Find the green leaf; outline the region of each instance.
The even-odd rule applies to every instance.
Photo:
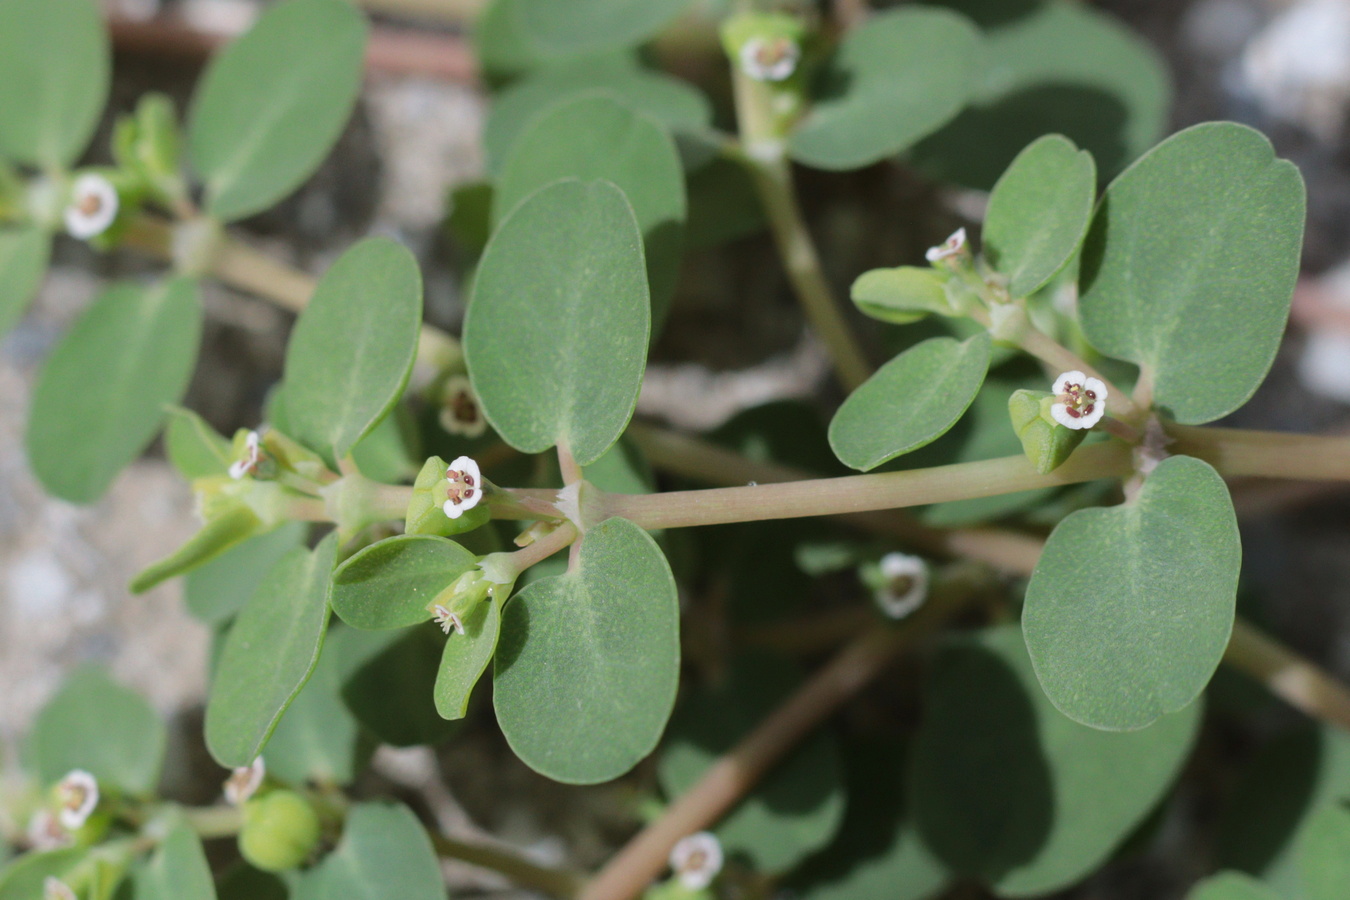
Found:
[[[135,878],[135,900],[216,900],[215,884],[201,842],[191,827],[184,823],[178,823],[169,832],[150,859],[149,863],[138,871]]]
[[[686,209],[684,175],[674,142],[661,123],[607,96],[588,94],[557,105],[534,119],[518,138],[498,178],[494,200],[494,218],[499,221],[529,195],[559,179],[573,177],[586,181],[605,179],[624,191],[643,237],[654,323],[663,321],[674,290],[681,257]]]
[[[345,622],[358,628],[374,630],[400,628],[428,621],[432,618],[428,605],[436,595],[477,564],[477,557],[453,541],[433,535],[397,535],[367,547],[343,563],[333,574],[332,610]]]
[[[0,155],[41,168],[65,168],[74,163],[84,150],[97,125],[107,97],[110,77],[110,49],[98,4],[90,0],[7,0],[0,4],[0,94],[6,99],[0,106]]]
[[[984,254],[995,270],[1009,277],[1009,293],[1014,297],[1026,297],[1048,283],[1076,253],[1086,233],[1095,201],[1096,171],[1091,155],[1060,135],[1048,135],[1025,147],[998,181],[990,197],[982,235]]]
[[[150,565],[135,576],[129,584],[131,593],[142,593],[169,579],[185,573],[214,559],[242,542],[259,533],[264,524],[252,509],[241,504],[234,506],[206,522],[200,530],[168,557]]]
[[[1263,135],[1236,123],[1206,123],[1189,128],[1164,141],[1116,179],[1108,189],[1083,248],[1080,309],[1085,336],[1100,352],[1141,364],[1154,384],[1154,403],[1181,423],[1198,424],[1220,418],[1245,403],[1264,379],[1280,343],[1299,266],[1305,208],[1303,181],[1294,164],[1277,158]]]
[[[189,573],[184,584],[184,600],[189,611],[193,616],[209,625],[220,625],[234,617],[253,595],[268,572],[288,552],[304,543],[309,530],[307,522],[287,522],[272,531],[250,538],[232,547]]]
[[[263,210],[293,191],[317,168],[339,136],[357,100],[363,72],[367,29],[361,14],[348,3],[337,0],[287,0],[269,9],[250,30],[215,57],[205,72],[193,100],[188,128],[189,151],[193,164],[206,183],[206,211],[222,221],[232,221]]]
[[[829,427],[829,442],[838,458],[850,467],[864,471],[932,442],[950,429],[975,399],[987,373],[992,341],[983,333],[962,343],[950,338],[933,338],[912,347],[886,364],[850,395],[837,412]]]
[[[328,599],[337,546],[336,533],[331,533],[312,552],[294,547],[273,567],[244,606],[224,642],[206,710],[205,735],[208,749],[219,764],[230,768],[247,765],[259,754],[280,718],[313,672],[322,648],[329,617]]]
[[[502,617],[502,602],[496,599],[489,599],[480,603],[464,619],[465,634],[451,633],[447,638],[435,683],[434,694],[437,712],[446,720],[458,720],[465,716],[472,691],[485,671],[497,648],[500,634]]]
[[[217,432],[195,412],[182,407],[171,407],[167,413],[168,422],[165,432],[165,448],[170,461],[182,476],[189,480],[207,476],[227,474],[233,460],[231,443]]]
[[[437,857],[425,830],[413,813],[400,803],[358,803],[350,809],[339,845],[321,864],[303,875],[305,883],[294,896],[308,898],[330,898],[344,900],[385,900],[396,897],[400,900],[445,900],[446,894]]]
[[[70,847],[44,852],[34,852],[23,855],[0,870],[0,900],[36,900],[43,897],[45,880],[49,877],[63,877],[82,863],[91,853],[85,847]]]
[[[976,637],[952,639],[932,667],[909,776],[916,818],[927,846],[956,872],[982,879],[1001,897],[1040,896],[1073,884],[1100,866],[1153,809],[1179,773],[1199,729],[1200,703],[1163,717],[1146,729],[1130,732],[1104,732],[1074,722],[1053,708],[1038,686],[1018,628],[1010,626],[987,630]]]
[[[181,276],[153,289],[124,283],[107,289],[83,315],[47,359],[34,392],[26,440],[29,460],[36,475],[50,493],[73,503],[90,503],[100,498],[120,470],[139,456],[158,431],[167,405],[178,402],[187,387],[196,360],[202,325],[202,310],[195,280]]]
[[[1308,900],[1343,900],[1347,888],[1350,884],[1350,793],[1336,802],[1325,805],[1311,817],[1299,843],[1298,860],[1302,883]]]
[[[295,786],[303,785],[311,780],[326,784],[347,785],[354,779],[365,760],[366,741],[362,741],[360,724],[343,700],[343,684],[348,673],[350,652],[344,646],[362,638],[343,626],[334,626],[325,638],[325,650],[309,678],[282,715],[266,745],[265,760],[268,775]]]
[[[844,812],[843,775],[836,738],[826,729],[813,733],[714,827],[726,854],[746,857],[758,872],[767,874],[785,871],[829,842],[841,824]],[[763,653],[747,655],[734,661],[724,682],[685,696],[672,719],[658,772],[665,795],[673,800],[690,789],[722,753],[726,752],[785,700],[801,680],[798,671],[784,660]]]
[[[631,206],[617,186],[603,181],[588,183],[568,179],[543,188],[516,207],[496,231],[481,260],[464,326],[464,352],[473,383],[489,423],[512,447],[527,453],[540,452],[559,443],[568,445],[580,466],[592,463],[619,437],[632,415],[643,375],[650,325],[650,306],[641,237]]]
[[[344,654],[348,671],[343,688],[343,699],[363,725],[383,742],[399,747],[440,743],[457,730],[457,723],[448,722],[438,714],[433,695],[433,686],[437,679],[446,639],[436,627],[420,626],[397,632],[361,632],[350,630],[344,633],[363,641],[347,641]]]
[[[1094,727],[1115,730],[1137,729],[1189,705],[1207,684],[1227,646],[1233,624],[1241,551],[1233,506],[1222,478],[1206,462],[1176,455],[1163,461],[1149,476],[1133,502],[1111,508],[1083,509],[1063,519],[1050,537],[1028,585],[1022,619],[1027,645],[1040,682],[1054,705],[1072,719]]]
[[[876,14],[863,25],[850,31],[817,82],[815,103],[792,135],[788,146],[794,160],[817,168],[841,170],[860,168],[897,153],[949,122],[968,101],[973,87],[981,36],[967,18],[946,10],[914,7]]]
[[[416,477],[424,457],[411,415],[405,405],[396,403],[391,410],[351,451],[353,460],[362,474],[371,480],[384,483],[399,483]]]
[[[535,119],[580,94],[602,93],[629,108],[651,117],[676,132],[703,132],[712,122],[711,106],[705,96],[688,84],[664,74],[643,69],[631,54],[606,54],[548,67],[515,84],[495,97],[485,127],[483,142],[490,173],[499,174],[518,138]]]
[[[1263,748],[1242,779],[1220,821],[1217,857],[1220,865],[1256,874],[1290,900],[1317,900],[1304,883],[1305,844],[1311,839],[1323,810],[1342,804],[1350,795],[1350,736],[1335,727],[1318,724],[1285,733]]]
[[[804,900],[931,900],[950,879],[950,874],[925,846],[907,810],[904,786],[906,767],[896,763],[902,749],[889,742],[873,739],[849,748],[845,757],[848,793],[844,820],[831,844],[796,869],[788,878],[788,886]]]
[[[1246,875],[1236,872],[1221,872],[1195,885],[1186,896],[1186,900],[1281,900],[1280,895],[1262,883]]]
[[[1154,47],[1111,16],[1079,3],[1045,2],[1007,22],[1008,3],[995,4],[996,23],[979,18],[985,29],[983,70],[973,103],[945,128],[917,145],[910,154],[914,161],[934,178],[988,191],[1023,147],[1044,134],[1061,133],[1092,154],[1101,175],[1109,178],[1158,140],[1167,124],[1171,103],[1168,66]]]
[[[652,36],[690,5],[691,0],[571,0],[563,4],[554,0],[515,0],[514,9],[518,26],[526,39],[547,52],[577,53],[620,48],[637,44]]]
[[[851,298],[863,313],[873,318],[893,324],[907,324],[918,321],[929,314],[954,315],[954,311],[948,299],[943,275],[931,268],[902,266],[894,268],[875,269],[865,272],[854,281],[851,290]]]
[[[35,769],[40,784],[52,784],[75,768],[90,772],[105,787],[110,785],[135,795],[151,795],[158,783],[167,741],[165,725],[143,697],[111,680],[100,668],[84,667],[70,675],[56,696],[39,712],[25,747],[25,757]]]
[[[50,254],[50,237],[37,226],[0,227],[0,337],[9,332],[25,313],[45,274]],[[4,9],[0,8],[0,17]]]
[[[407,382],[416,355],[422,308],[422,281],[417,262],[407,249],[386,238],[369,238],[349,248],[325,274],[292,331],[285,364],[286,407],[294,437],[307,446],[341,459],[382,420],[399,398]]]
[[[584,536],[575,568],[566,574],[533,582],[507,604],[503,617],[501,643],[495,658],[493,698],[499,724],[512,748],[525,764],[548,777],[566,783],[595,783],[612,780],[630,769],[656,746],[673,704],[679,675],[678,607],[675,586],[668,563],[651,537],[627,520],[612,518],[590,529]]]

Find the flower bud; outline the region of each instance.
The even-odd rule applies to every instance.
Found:
[[[245,859],[253,866],[264,871],[275,872],[296,868],[306,861],[318,846],[320,835],[319,820],[311,804],[298,793],[288,790],[277,790],[245,802],[243,810],[243,824],[238,837],[239,848]]]
[[[163,94],[149,93],[142,97],[133,115],[123,116],[115,124],[112,141],[112,152],[118,166],[138,181],[145,192],[166,203],[174,204],[186,195],[180,170],[182,141],[172,100]]]
[[[1088,431],[1063,428],[1057,423],[1051,411],[1057,395],[1044,391],[1017,390],[1009,397],[1009,412],[1014,430],[1022,444],[1024,452],[1039,474],[1048,474],[1064,462],[1085,438]]]
[[[439,416],[439,423],[447,433],[468,438],[478,438],[486,431],[487,423],[476,394],[469,379],[463,375],[454,375],[447,379],[441,392],[442,404]]]

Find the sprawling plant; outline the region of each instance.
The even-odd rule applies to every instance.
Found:
[[[998,897],[1041,896],[1084,880],[1147,828],[1197,743],[1207,685],[1225,659],[1321,722],[1277,741],[1233,800],[1215,874],[1191,898],[1343,900],[1350,886],[1350,694],[1235,615],[1241,548],[1229,477],[1350,479],[1350,442],[1211,427],[1259,389],[1280,343],[1300,259],[1303,181],[1258,132],[1234,123],[1202,123],[1158,142],[1168,89],[1156,59],[1117,25],[1071,2],[1033,6],[1016,16],[906,4],[833,30],[804,12],[740,11],[720,23],[738,134],[716,130],[710,100],[633,53],[685,10],[688,0],[496,0],[476,23],[483,72],[498,89],[485,135],[491,182],[455,215],[484,233],[461,337],[422,324],[422,275],[412,253],[385,237],[356,242],[315,283],[254,251],[227,227],[291,194],[327,155],[357,101],[368,26],[343,0],[282,0],[208,65],[181,128],[171,103],[151,94],[115,124],[109,166],[78,168],[107,99],[110,53],[94,0],[0,0],[0,326],[13,325],[41,280],[55,234],[163,260],[164,277],[111,284],[49,355],[34,392],[27,442],[31,467],[52,496],[89,504],[159,435],[197,497],[202,529],[132,582],[136,592],[184,574],[187,606],[220,635],[205,718],[205,746],[230,773],[221,805],[189,808],[156,795],[166,732],[144,701],[93,668],[77,672],[37,718],[4,804],[20,854],[0,872],[0,898],[443,898],[438,853],[500,870],[533,889],[582,898],[764,896],[783,886],[806,898],[923,898],[972,882]],[[721,243],[765,225],[846,395],[824,433],[786,407],[772,407],[703,439],[631,422],[649,351],[673,300],[684,245]],[[523,763],[555,781],[587,785],[622,777],[651,754],[666,807],[591,878],[436,833],[407,805],[347,795],[377,742],[406,747],[447,741],[487,679],[499,730]],[[899,156],[933,180],[989,190],[977,241],[963,227],[920,261],[858,273],[851,299],[901,351],[874,372],[827,280],[798,205],[792,166],[853,171]],[[257,428],[224,437],[180,402],[199,352],[202,278],[217,279],[297,311],[282,377]],[[820,726],[906,651],[924,676],[918,721],[891,702],[842,730]],[[844,572],[868,602],[833,610],[801,600],[807,576]],[[236,836],[243,863],[213,874],[201,841]],[[843,648],[804,683],[783,650]],[[682,618],[701,654],[682,684],[680,583],[697,594]],[[837,516],[850,531],[746,523]],[[729,633],[708,627],[714,593],[731,606]],[[652,465],[688,489],[657,491]],[[692,550],[677,528],[711,534]]]

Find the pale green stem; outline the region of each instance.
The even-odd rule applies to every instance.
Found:
[[[513,577],[517,577],[529,568],[572,544],[577,538],[579,533],[575,525],[569,521],[561,524],[545,535],[517,551],[491,554],[493,558],[501,560],[491,567],[494,572],[505,573]]]
[[[231,836],[237,833],[242,826],[242,815],[239,808],[227,804],[208,807],[183,808],[178,810],[190,827],[203,839],[210,839]]]
[[[1132,472],[1129,448],[1117,442],[1082,447],[1067,462],[1048,475],[1038,475],[1024,455],[917,470],[750,486],[644,495],[604,494],[599,501],[603,515],[622,516],[649,530],[758,520],[855,513],[983,497],[1032,489],[1128,475]]]
[[[733,65],[733,83],[743,152],[732,155],[743,164],[754,181],[787,274],[805,314],[827,350],[841,383],[852,392],[872,374],[867,358],[849,326],[824,274],[819,258],[799,205],[783,135],[779,135],[770,104],[773,96],[764,85],[749,78]]]
[[[1315,481],[1350,481],[1350,436],[1321,436],[1180,425],[1171,422],[1164,427],[1177,440],[1166,449],[1171,453],[1195,456],[1208,462],[1226,477],[1257,476]]]

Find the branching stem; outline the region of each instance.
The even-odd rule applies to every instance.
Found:
[[[458,860],[500,873],[519,886],[540,891],[563,900],[576,897],[583,882],[582,876],[571,871],[546,867],[532,862],[512,851],[479,842],[464,842],[430,831],[431,841],[438,855]]]

